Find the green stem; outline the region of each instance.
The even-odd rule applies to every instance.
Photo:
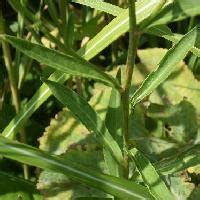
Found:
[[[50,0],[45,0],[45,2],[48,6],[48,11],[55,25],[56,24],[59,28],[60,26],[60,24],[58,19],[58,15],[55,3],[57,2]]]
[[[188,27],[188,31],[190,31],[193,27],[194,25],[195,17],[191,17],[189,23]]]
[[[65,46],[68,42],[66,41],[68,41],[67,37],[68,37],[67,33],[68,17],[68,1],[64,0],[59,0],[59,5],[60,15],[62,23],[62,27],[60,31],[60,33],[61,31],[63,36],[64,42]]]
[[[125,78],[125,82],[123,86],[123,90],[121,94],[123,115],[123,131],[125,151],[126,152],[127,147],[128,149],[129,129],[129,93],[132,77],[135,62],[137,47],[140,35],[138,32],[136,23],[135,4],[135,0],[129,0],[129,42],[127,60]],[[125,172],[124,174],[127,178],[128,174],[128,167],[129,165],[128,160],[128,156],[124,152],[124,158]]]
[[[17,86],[15,78],[15,75],[12,63],[11,53],[10,52],[10,48],[7,42],[3,41],[2,42],[2,46],[4,58],[5,64],[8,74],[9,79],[10,81],[10,85],[13,101],[13,103],[15,107],[16,112],[18,112],[20,107],[19,104],[19,99]],[[2,11],[0,11],[0,34],[5,34],[5,30],[4,19],[2,13]]]
[[[20,109],[20,103],[18,91],[17,84],[17,82],[15,78],[15,74],[12,62],[10,47],[7,42],[3,41],[2,42],[2,46],[4,58],[5,65],[7,70],[10,83],[10,86],[12,95],[13,103],[15,107],[16,113],[18,113]],[[2,10],[0,10],[0,34],[6,34],[5,27],[4,19],[2,14]],[[26,179],[28,179],[28,167],[27,165],[23,165],[24,177]],[[25,136],[25,134],[23,130],[20,131],[20,136],[21,142],[25,142],[26,141]]]

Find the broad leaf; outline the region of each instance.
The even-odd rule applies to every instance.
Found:
[[[173,47],[168,51],[160,63],[158,68],[147,77],[142,84],[133,95],[131,99],[132,106],[134,106],[147,96],[153,92],[153,90],[159,86],[174,70],[174,66],[180,62],[186,55],[191,49],[191,48],[195,46],[198,36],[199,36],[200,26],[196,26],[194,29],[187,34]]]
[[[180,144],[187,144],[189,140],[190,141],[194,140],[198,129],[198,125],[197,116],[195,108],[190,102],[186,100],[182,100],[179,104],[171,105],[165,105],[167,106],[156,104],[150,104],[147,111],[146,115],[152,119],[157,120],[155,121],[160,121],[163,123],[163,130],[164,128],[166,133],[162,135],[166,134],[168,139],[170,139],[175,142],[175,141],[179,143]],[[164,126],[168,125],[165,129]]]
[[[200,112],[199,102],[200,100],[199,92],[200,84],[198,80],[196,80],[192,72],[189,70],[187,64],[186,66],[182,60],[178,65],[174,66],[174,70],[168,78],[151,94],[149,96],[148,100],[152,103],[160,104],[162,105],[166,105],[170,103],[172,105],[179,104],[184,98],[192,104],[195,108],[197,114],[199,114]],[[138,87],[142,82],[147,75],[153,71],[163,57],[166,52],[166,49],[156,48],[150,48],[152,49],[138,50],[138,57],[140,58],[141,64],[137,65],[134,72],[137,78],[133,78],[133,82],[132,80],[132,84]],[[133,93],[136,87],[132,86],[131,91]]]
[[[98,189],[123,199],[142,199],[146,198],[148,199],[152,199],[152,197],[146,188],[142,186],[124,179],[97,173],[97,172],[72,162],[68,162],[63,159],[53,156],[49,155],[49,154],[35,148],[22,144],[0,137],[0,155],[4,156],[8,158],[22,162],[31,165],[41,168],[46,169],[65,174],[77,181]]]
[[[174,199],[174,198],[167,187],[163,181],[160,177],[156,170],[150,162],[145,156],[143,156],[141,152],[140,152],[135,148],[129,151],[131,157],[134,161],[134,162],[142,177],[144,182],[149,188],[151,192],[157,200],[158,199],[163,199],[163,200],[167,199],[171,200]]]
[[[192,193],[195,189],[195,184],[189,181],[188,180],[187,174],[184,175],[178,174],[180,176],[171,176],[169,179],[170,184],[170,188],[175,198],[175,199],[188,200],[194,200],[196,199],[191,198]],[[198,188],[197,186],[196,188]]]
[[[80,121],[76,119],[70,110],[66,108],[56,114],[55,118],[51,119],[50,123],[48,127],[46,127],[45,131],[42,136],[39,140],[40,144],[39,148],[52,154],[60,155],[65,153],[71,148],[80,146],[80,148],[89,145],[89,147],[94,146],[94,148],[102,148],[102,145],[95,139],[95,135],[88,131],[85,127]],[[89,102],[88,102],[101,118],[104,119],[106,114],[107,108],[109,103],[109,99],[111,91],[110,87],[103,86],[102,84],[96,83],[94,86],[94,91],[93,89],[92,93],[96,94],[92,96]]]

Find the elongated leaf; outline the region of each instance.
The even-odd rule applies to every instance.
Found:
[[[98,34],[92,40],[87,43],[85,47],[81,48],[77,53],[81,56],[85,58],[86,60],[90,60],[92,58],[109,45],[116,39],[119,37],[128,30],[128,12],[126,13],[121,15],[115,19],[108,25]],[[43,104],[50,95],[51,95],[47,86],[42,85],[30,101],[26,104],[27,110],[28,111],[20,111],[4,130],[2,134],[3,135],[7,137],[14,137],[19,130],[23,125],[28,118],[33,114],[35,110],[39,108],[39,106]],[[152,0],[142,0],[138,2],[137,1],[137,5],[136,10],[138,23],[141,22],[144,18],[149,16],[156,4],[156,2]],[[54,72],[56,73],[51,76],[52,77],[56,76],[57,77],[55,81],[58,80],[63,79],[63,74],[57,75],[60,73],[58,72]]]
[[[200,145],[198,144],[186,149],[185,149],[179,153],[178,153],[172,157],[170,157],[158,163],[156,163],[156,165],[160,172],[165,175],[176,173],[187,169],[188,168],[200,164]]]
[[[200,4],[198,4],[196,0],[174,0],[173,3],[170,4],[163,9],[154,20],[154,22],[152,22],[151,26],[163,24],[166,24],[173,21],[177,21],[182,20],[188,17],[192,17],[200,14]]]
[[[109,85],[119,89],[120,87],[118,83],[110,76],[104,73],[94,66],[80,57],[80,58],[71,54],[63,54],[59,52],[42,46],[37,44],[32,43],[26,40],[20,39],[16,37],[5,35],[6,36],[1,36],[1,38],[15,47],[28,56],[32,58],[37,60],[39,62],[56,69],[60,71],[71,75],[80,76],[88,78],[93,78],[97,80],[101,81]]]
[[[77,200],[112,200],[112,198],[105,198],[91,197],[79,197],[81,198],[77,198]]]
[[[170,73],[174,71],[174,66],[180,62],[186,55],[195,45],[196,44],[200,29],[200,26],[197,26],[187,34],[172,48],[168,51],[160,63],[158,68],[147,77],[142,84],[136,91],[133,95],[131,99],[132,106],[134,106],[143,99],[147,96],[161,83],[170,75]]]
[[[111,92],[108,109],[106,114],[106,118],[105,120],[106,126],[108,129],[113,138],[115,139],[121,148],[122,148],[123,139],[122,134],[122,130],[121,111],[121,98],[120,93],[113,88]],[[119,177],[122,176],[123,172],[123,171],[113,158],[109,151],[105,148],[103,150],[104,155],[104,159],[108,169],[109,169],[111,175]],[[116,77],[117,78],[120,83],[121,81],[121,76],[120,69],[117,70],[119,70]]]
[[[157,25],[159,26],[154,26],[149,28],[146,32],[150,34],[151,34],[161,37],[165,38],[165,39],[170,41],[174,43],[176,43],[180,41],[180,40],[184,35],[172,33],[170,29],[165,25]],[[200,51],[199,46],[200,48],[200,42],[197,42],[195,46],[195,47],[192,48],[191,51],[193,53],[197,56],[200,57]]]
[[[77,181],[86,184],[90,186],[104,191],[108,193],[123,199],[152,199],[152,198],[148,191],[145,187],[139,185],[124,179],[97,173],[97,172],[79,165],[75,163],[71,162],[66,162],[65,160],[55,156],[52,156],[42,151],[27,145],[22,144],[5,139],[1,135],[0,140],[0,155],[4,156],[8,158],[22,162],[31,165],[41,168],[51,170],[65,174]]]
[[[45,102],[52,93],[51,92],[44,83],[37,91],[31,99],[24,107],[24,108],[20,110],[20,111],[16,116],[3,131],[2,135],[8,138],[14,138],[18,131],[26,121],[32,114],[35,110],[41,106],[41,104]],[[50,80],[57,81],[55,82],[63,83],[69,76],[57,71],[50,76]]]
[[[94,8],[101,11],[108,13],[114,16],[118,16],[120,13],[124,11],[125,10],[117,6],[113,5],[109,3],[98,0],[72,0],[72,2],[77,3],[88,6],[92,8]]]
[[[103,141],[106,146],[107,147],[118,162],[118,163],[122,163],[123,160],[121,151],[118,145],[114,140],[108,131],[105,125],[101,119],[93,109],[82,97],[78,96],[78,94],[74,92],[70,89],[58,84],[58,83],[46,80],[45,82],[48,86],[52,92],[55,97],[66,106],[67,106],[70,111],[90,130],[94,132],[101,139],[103,139]]]
[[[166,200],[166,199],[170,200],[174,199],[172,195],[163,181],[159,176],[155,169],[148,159],[144,156],[135,148],[131,150],[130,151],[130,155],[134,162],[142,177],[144,182],[149,188],[151,192],[154,196],[156,199],[163,200],[161,199]]]
[[[4,172],[0,171],[0,193],[0,200],[9,200],[19,198],[21,197],[23,199],[42,200],[42,197],[36,189],[36,186],[31,182],[25,180],[21,178],[13,176]]]
[[[80,55],[86,59],[86,60],[89,59],[88,55],[93,57],[95,55],[99,53],[99,52],[110,44],[123,34],[128,31],[129,25],[129,23],[128,10],[127,10],[123,12],[111,22],[106,26],[104,27],[102,31],[97,34],[86,46],[79,50],[79,55]],[[142,1],[137,1],[136,6],[137,23],[139,24],[141,21],[150,16],[151,13],[159,2],[159,1],[148,0],[144,0]]]

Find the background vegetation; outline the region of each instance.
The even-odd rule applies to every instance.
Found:
[[[78,199],[182,199],[198,200],[200,196],[199,184],[200,180],[200,117],[200,92],[200,59],[200,27],[199,23],[200,7],[198,0],[127,0],[112,0],[108,1],[94,0],[34,0],[8,0],[0,2],[0,38],[1,42],[0,55],[0,178],[0,199],[32,200],[45,199],[49,200]]]

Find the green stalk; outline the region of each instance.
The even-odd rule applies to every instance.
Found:
[[[62,25],[60,32],[62,32],[62,35],[64,40],[64,44],[66,45],[68,40],[67,37],[68,37],[67,34],[68,17],[68,1],[64,0],[59,0],[59,6],[60,14]]]
[[[13,103],[15,107],[16,112],[18,112],[20,107],[19,100],[17,85],[16,83],[14,70],[13,68],[11,55],[10,48],[7,42],[6,42],[2,40],[2,46],[4,58],[5,64],[8,74],[9,79],[10,81],[10,85],[13,101]],[[4,19],[2,14],[2,10],[0,10],[0,34],[5,34],[5,26]]]
[[[19,112],[20,108],[20,103],[18,90],[17,86],[17,82],[15,76],[15,74],[12,62],[10,47],[7,42],[6,42],[2,40],[2,46],[4,58],[5,65],[7,70],[9,79],[13,102],[16,112],[17,113]],[[0,10],[0,34],[4,34],[6,33],[5,28],[5,24],[4,19],[2,14],[2,10]],[[25,164],[22,165],[24,173],[24,178],[27,179],[28,179],[29,173],[28,166]],[[20,139],[23,144],[26,140],[25,138],[25,134],[24,130],[21,130],[20,133]]]
[[[59,28],[60,26],[60,24],[58,20],[58,15],[57,10],[55,4],[57,2],[50,0],[45,0],[45,2],[48,6],[48,11],[55,25],[56,24]]]
[[[135,0],[129,0],[129,22],[130,26],[129,31],[129,42],[127,60],[126,69],[125,82],[123,86],[123,90],[121,94],[123,115],[123,126],[124,146],[125,151],[124,156],[125,173],[124,174],[127,178],[128,176],[128,165],[129,167],[128,160],[128,156],[126,153],[126,149],[128,148],[129,130],[129,91],[130,89],[133,72],[135,62],[137,47],[140,35],[137,29],[136,21],[135,6]]]

